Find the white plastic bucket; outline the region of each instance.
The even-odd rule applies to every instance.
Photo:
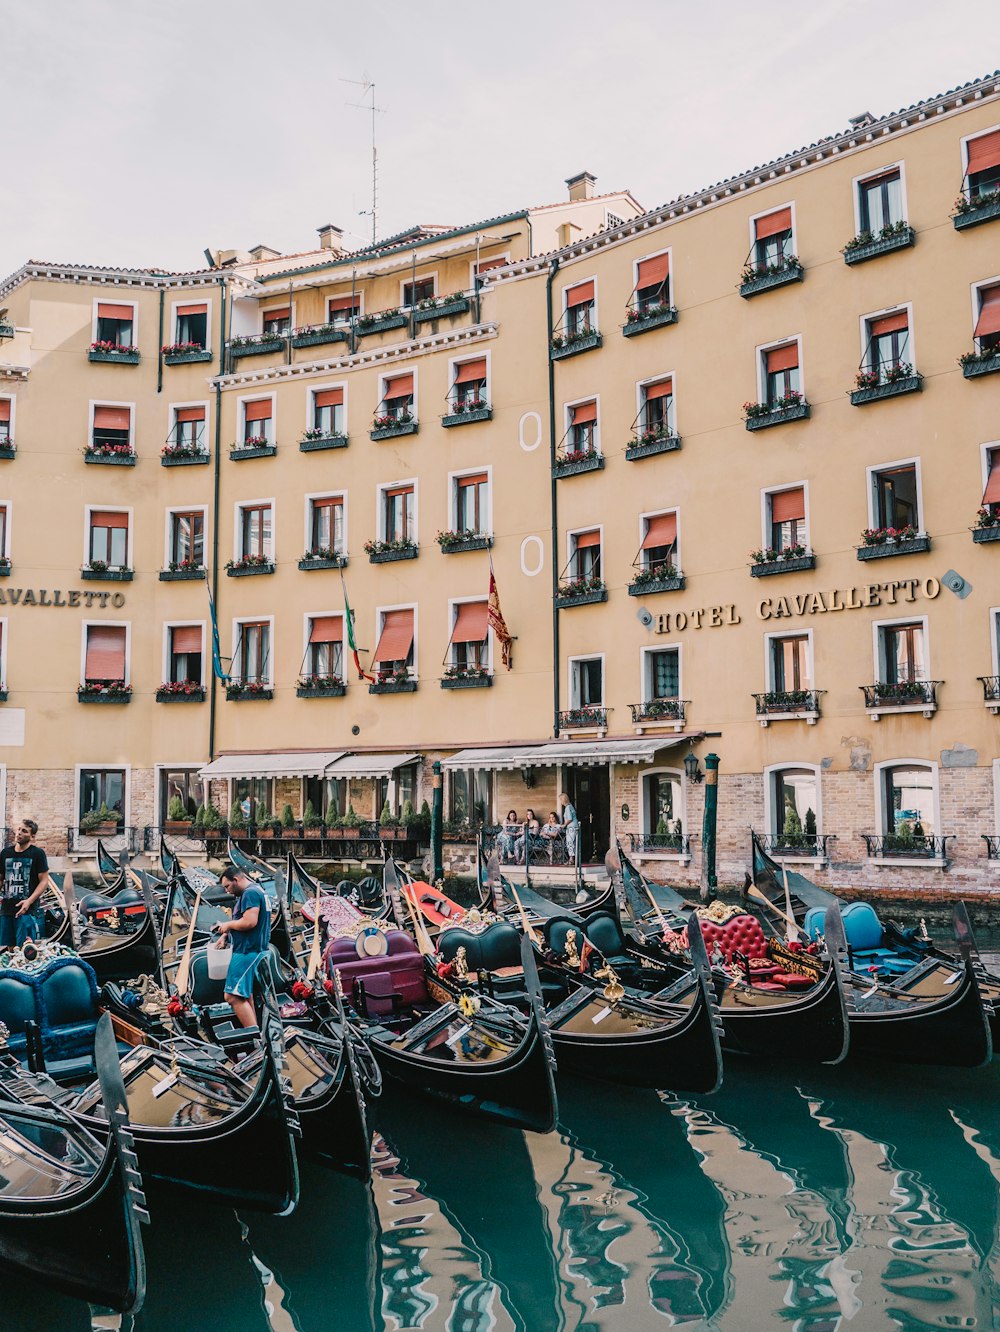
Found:
[[[210,980],[225,980],[233,952],[232,947],[220,948],[209,946],[207,950],[208,966],[208,974]]]

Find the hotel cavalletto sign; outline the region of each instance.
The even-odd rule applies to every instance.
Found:
[[[799,593],[794,595],[764,597],[757,602],[755,609],[757,619],[764,621],[785,619],[869,608],[900,606],[922,599],[933,600],[941,593],[941,582],[936,578],[896,580],[837,589]],[[655,618],[655,633],[670,634],[691,629],[723,627],[740,624],[743,620],[735,603],[661,614]]]
[[[124,607],[126,600],[125,594],[119,591],[114,592],[72,589],[66,591],[28,588],[0,588],[0,606],[49,607],[91,609],[95,607],[103,609],[109,605],[115,608]]]

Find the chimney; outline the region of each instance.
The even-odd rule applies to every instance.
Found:
[[[343,250],[343,230],[332,224],[326,224],[318,229],[320,248],[338,253]]]
[[[595,193],[596,177],[588,172],[584,171],[566,180],[569,192],[569,201],[579,201],[593,198]]]
[[[258,244],[250,249],[249,253],[252,259],[257,262],[261,262],[280,257],[281,252],[263,244]]]
[[[875,119],[874,115],[870,112],[866,111],[857,116],[849,118],[849,122],[852,127],[857,130],[864,129],[874,123]]]

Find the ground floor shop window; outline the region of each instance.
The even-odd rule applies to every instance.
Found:
[[[485,769],[457,769],[449,772],[448,787],[448,802],[450,820],[456,824],[472,824],[488,822],[492,819],[493,797],[492,771]]]
[[[126,774],[124,769],[82,769],[80,777],[79,816],[82,825],[88,815],[92,817],[106,808],[109,813],[109,821],[115,821],[119,832],[124,825],[125,787]]]
[[[171,805],[175,798],[180,800],[184,808],[185,815],[193,818],[202,800],[202,783],[195,769],[161,769],[159,780],[159,807],[162,819],[166,819]]]

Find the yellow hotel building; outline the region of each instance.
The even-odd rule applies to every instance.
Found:
[[[994,75],[884,117],[858,116],[847,131],[649,212],[624,191],[600,195],[587,172],[571,179],[565,201],[453,228],[421,227],[347,254],[331,225],[309,253],[216,251],[201,271],[173,273],[30,262],[0,284],[0,668],[4,822],[33,814],[51,854],[85,855],[93,845],[93,811],[107,804],[115,835],[152,847],[174,795],[191,811],[208,796],[224,815],[249,797],[279,811],[377,815],[429,796],[433,761],[444,763],[446,818],[499,822],[510,808],[544,817],[566,790],[581,816],[583,858],[598,857],[617,833],[658,877],[692,881],[699,874],[704,755],[720,755],[719,878],[741,879],[752,827],[821,882],[840,887],[988,888],[1000,861],[1000,78]],[[491,566],[512,644],[509,671],[487,611]],[[210,593],[215,602],[224,682],[213,674]]]

